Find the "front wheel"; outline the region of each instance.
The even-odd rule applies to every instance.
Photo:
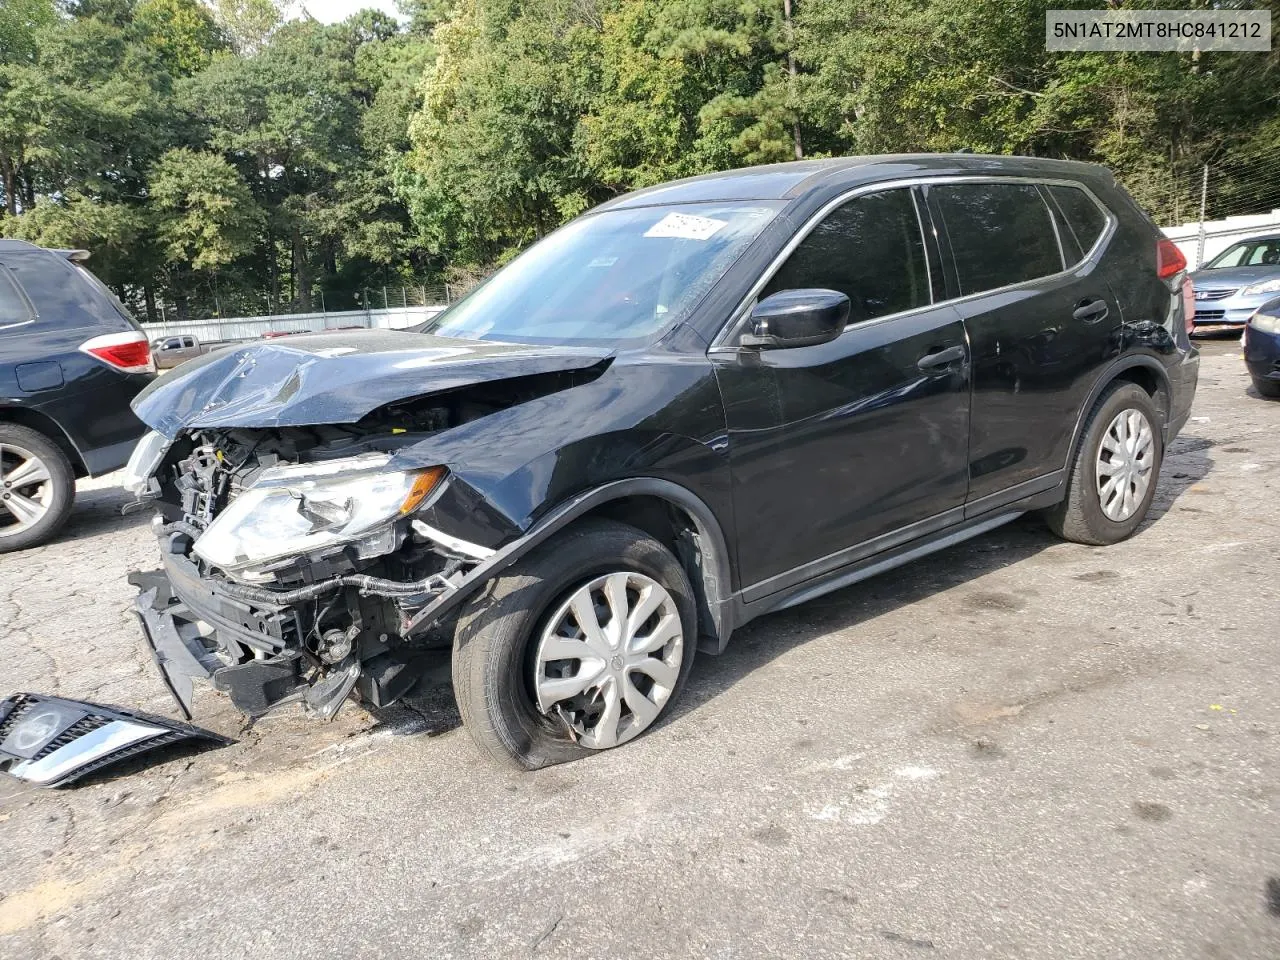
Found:
[[[1125,381],[1111,385],[1097,401],[1088,419],[1067,482],[1065,499],[1045,513],[1046,520],[1051,529],[1066,540],[1093,545],[1108,545],[1129,537],[1144,519],[1155,493],[1163,452],[1160,419],[1152,399],[1141,387]]]
[[[455,636],[453,662],[454,692],[464,724],[477,744],[495,758],[523,769],[533,769],[577,758],[630,741],[654,725],[678,695],[692,666],[696,645],[696,616],[690,584],[679,562],[663,545],[638,529],[613,521],[589,520],[548,541],[487,586],[461,613]]]

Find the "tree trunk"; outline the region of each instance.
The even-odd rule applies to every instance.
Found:
[[[149,323],[155,323],[157,320],[157,312],[154,288],[149,284],[143,287],[146,316]]]
[[[266,246],[269,283],[268,302],[268,314],[273,315],[278,312],[279,292],[279,283],[277,253],[274,237],[269,228]]]
[[[12,161],[8,156],[0,155],[0,174],[3,180],[3,188],[5,196],[5,210],[9,216],[16,216],[17,211],[16,200],[16,179]]]
[[[292,232],[292,251],[294,270],[296,277],[296,295],[300,312],[310,312],[312,305],[312,280],[309,267],[306,243],[299,228],[295,226]]]
[[[798,71],[794,53],[794,34],[792,22],[792,0],[783,0],[784,19],[788,46],[787,58],[789,75],[791,79],[790,88],[791,97],[795,98],[795,83]],[[799,122],[798,118],[792,121],[795,160],[803,159],[803,149]]]

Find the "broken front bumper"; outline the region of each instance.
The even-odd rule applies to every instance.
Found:
[[[358,686],[361,697],[376,706],[387,705],[404,694],[415,682],[423,659],[420,652],[386,646],[384,637],[366,639],[355,652],[337,664],[322,664],[305,649],[304,639],[312,628],[308,605],[242,599],[219,580],[201,576],[195,564],[181,554],[165,552],[162,569],[130,573],[128,580],[141,590],[134,604],[145,638],[163,680],[186,718],[192,718],[193,681],[206,680],[228,695],[237,709],[250,716],[259,716],[280,705],[298,701],[310,715],[331,718],[351,691]]]
[[[141,589],[134,606],[158,669],[185,716],[190,719],[194,679],[208,680],[228,694],[239,710],[255,717],[284,702],[301,701],[310,714],[330,718],[353,688],[374,707],[389,704],[408,691],[420,674],[425,658],[410,647],[387,646],[385,636],[362,637],[357,661],[340,664],[317,681],[314,674],[317,664],[303,646],[312,625],[305,604],[272,602],[270,589],[250,591],[262,599],[246,600],[244,588],[232,589],[217,579],[202,577],[196,565],[175,549],[173,537],[161,541],[162,570],[130,573],[128,580]],[[415,605],[401,608],[400,638],[419,637],[443,622],[479,588],[575,518],[612,497],[627,480],[582,493],[546,516],[530,532],[477,560],[474,565],[415,594]],[[350,587],[376,593],[382,588],[358,583],[368,577],[339,577],[327,583],[358,581]],[[326,588],[326,582],[292,593],[296,594]],[[719,623],[728,621],[724,612],[708,615]]]
[[[129,581],[141,589],[134,605],[145,637],[164,682],[188,720],[192,715],[193,680],[210,680],[230,694],[239,710],[254,716],[264,713],[271,705],[296,693],[300,680],[298,668],[299,625],[296,612],[288,608],[264,609],[222,595],[215,582],[201,578],[193,563],[179,556],[166,553],[162,570],[129,574]],[[245,665],[238,662],[245,651],[252,657]]]

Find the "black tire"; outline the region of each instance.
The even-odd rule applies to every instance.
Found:
[[[1253,377],[1253,384],[1259,395],[1265,398],[1275,399],[1280,398],[1280,381],[1255,377]]]
[[[597,576],[623,570],[645,574],[663,586],[675,601],[681,619],[683,652],[677,681],[664,707],[665,714],[679,696],[693,664],[697,641],[695,604],[688,578],[675,556],[659,542],[636,528],[612,521],[588,519],[548,541],[491,582],[465,606],[458,619],[453,650],[452,671],[455,696],[465,726],[479,747],[499,761],[527,771],[598,753],[577,743],[562,720],[540,714],[533,691],[535,650],[532,642],[550,615],[572,591]],[[666,717],[660,715],[653,725],[660,725]]]
[[[1109,545],[1125,539],[1133,533],[1145,518],[1156,490],[1164,451],[1160,416],[1150,396],[1140,386],[1127,382],[1118,382],[1108,387],[1096,402],[1088,418],[1069,473],[1065,499],[1045,512],[1045,520],[1052,531],[1063,539],[1088,545]],[[1095,477],[1095,467],[1104,435],[1115,417],[1125,409],[1136,409],[1146,417],[1154,436],[1154,461],[1146,494],[1132,515],[1122,521],[1115,521],[1104,515]]]
[[[51,504],[44,516],[31,526],[20,532],[5,535],[4,530],[14,519],[0,502],[0,554],[28,548],[45,542],[52,538],[64,524],[70,514],[74,500],[75,486],[74,472],[65,454],[51,439],[39,432],[26,427],[7,423],[0,423],[0,447],[10,444],[26,450],[42,463],[49,475],[48,487],[51,493]],[[5,496],[5,491],[0,487],[0,497]]]

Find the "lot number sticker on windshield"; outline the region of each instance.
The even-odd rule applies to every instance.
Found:
[[[709,238],[726,225],[726,221],[678,213],[669,213],[645,232],[644,237],[704,240]]]

